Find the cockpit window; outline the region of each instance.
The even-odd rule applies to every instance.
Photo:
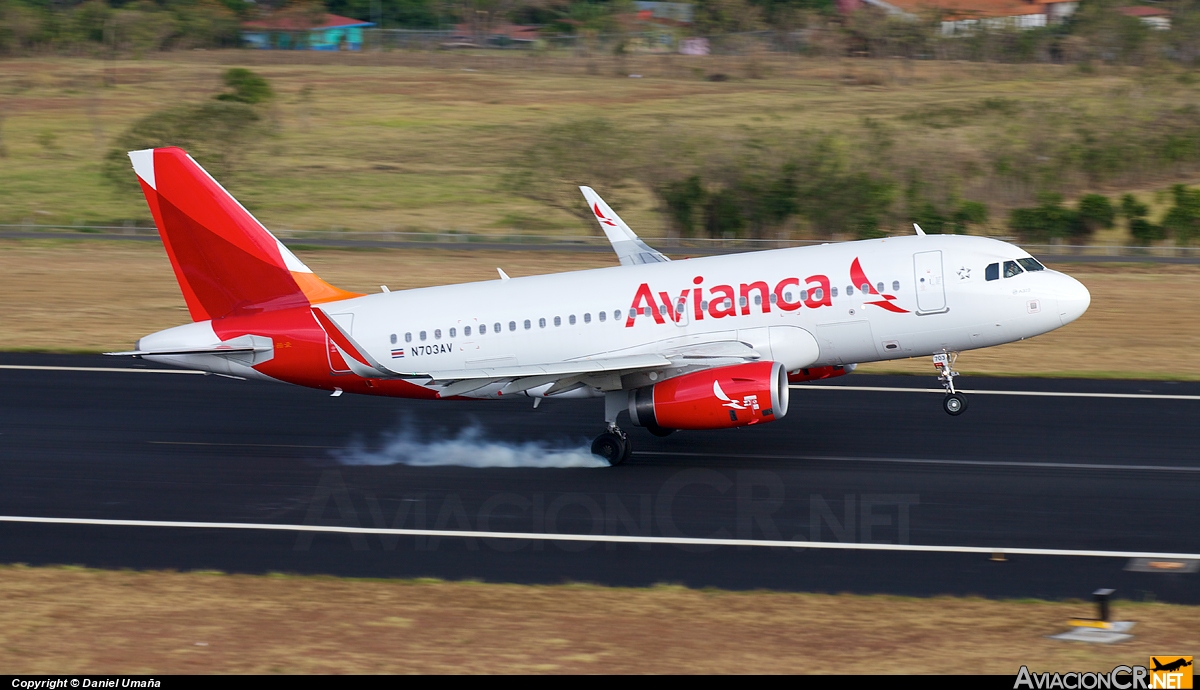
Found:
[[[1003,274],[1005,278],[1011,278],[1025,271],[1014,261],[1005,261],[1003,265],[1004,272]]]
[[[1032,272],[1045,270],[1044,266],[1034,258],[1030,257],[1031,258],[1024,258],[1016,260],[1018,264],[1027,271]]]
[[[985,268],[985,279],[988,281],[999,280],[999,263],[992,263]]]

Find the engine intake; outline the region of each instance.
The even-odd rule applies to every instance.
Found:
[[[781,363],[767,361],[728,366],[694,372],[666,380],[652,386],[635,390],[630,397],[629,411],[633,424],[653,430],[687,429],[694,430],[729,428],[768,422],[785,417],[789,401],[788,374]]]

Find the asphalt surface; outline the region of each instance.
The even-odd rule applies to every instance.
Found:
[[[616,468],[535,468],[345,464],[347,457],[431,462],[546,459],[531,443],[555,449],[583,449],[602,426],[601,401],[493,402],[424,402],[328,394],[294,387],[201,375],[0,369],[0,515],[296,524],[896,543],[1200,553],[1200,425],[1200,400],[972,395],[968,412],[954,419],[941,412],[939,395],[872,391],[795,390],[787,418],[761,427],[713,432],[682,432],[662,440],[627,426],[636,446],[632,460]],[[694,587],[1086,599],[1096,587],[1116,587],[1118,597],[1200,603],[1200,574],[1128,572],[1125,559],[939,554],[551,542],[162,528],[0,523],[0,562],[160,569],[319,573],[376,577],[433,577],[526,583],[591,582],[616,585],[680,583]],[[1200,395],[1200,383],[959,378],[963,388],[1028,391]],[[86,356],[3,354],[0,365],[157,368],[139,361]],[[831,385],[932,388],[933,378],[846,376]]]

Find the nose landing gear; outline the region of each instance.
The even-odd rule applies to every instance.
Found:
[[[953,382],[954,377],[960,374],[952,369],[958,357],[958,352],[951,353],[943,352],[933,355],[933,363],[939,374],[939,380],[947,391],[947,395],[943,400],[943,409],[952,416],[961,415],[967,408],[967,400],[965,396],[955,390]]]

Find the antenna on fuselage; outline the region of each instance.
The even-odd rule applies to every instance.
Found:
[[[917,223],[913,223],[913,225],[915,229],[918,236],[925,236],[926,234],[922,229]]]
[[[510,278],[501,268],[497,267],[497,270],[502,281],[506,281],[510,279]]]

